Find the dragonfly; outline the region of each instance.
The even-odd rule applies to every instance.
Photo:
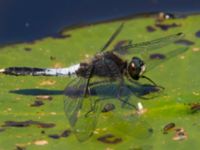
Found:
[[[100,114],[104,103],[101,103],[102,99],[107,99],[103,96],[92,96],[94,92],[96,87],[103,84],[107,85],[114,84],[117,88],[111,88],[109,92],[114,93],[116,97],[123,105],[127,105],[132,107],[137,111],[138,108],[135,103],[129,102],[130,96],[133,92],[130,87],[125,84],[126,80],[132,84],[138,85],[138,80],[143,78],[149,81],[153,86],[157,87],[162,88],[162,87],[156,84],[153,80],[143,74],[147,72],[146,67],[150,70],[162,63],[172,58],[185,52],[188,48],[180,48],[164,53],[165,59],[163,60],[152,61],[149,57],[150,53],[157,49],[161,48],[178,40],[184,37],[184,33],[179,33],[163,37],[150,41],[143,42],[135,44],[131,41],[116,48],[108,49],[110,45],[116,38],[123,29],[124,24],[122,23],[115,31],[108,40],[102,48],[88,61],[84,61],[78,64],[69,67],[63,68],[44,68],[22,67],[11,67],[0,69],[0,73],[8,75],[14,75],[18,76],[21,75],[44,76],[77,76],[69,83],[64,91],[65,96],[64,105],[64,109],[70,125],[74,133],[79,141],[84,141],[88,139],[93,133],[96,127],[98,120]],[[129,55],[133,56],[131,60],[125,60],[119,51],[127,51]],[[144,55],[144,59],[142,59],[134,55],[138,53]],[[122,95],[128,95],[124,99]]]

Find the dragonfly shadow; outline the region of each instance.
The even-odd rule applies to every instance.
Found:
[[[61,95],[63,94],[63,90],[55,90],[41,89],[22,89],[18,90],[12,90],[8,92],[21,95],[28,95],[32,96],[43,95]]]
[[[153,86],[149,84],[144,84],[142,85],[136,85],[138,86],[130,85],[126,85],[124,89],[121,94],[122,98],[124,96],[131,96],[132,94],[137,97],[144,99],[148,99],[148,95],[153,94],[160,92],[160,89],[157,87]],[[95,95],[104,96],[112,97],[117,95],[119,91],[118,86],[112,85],[99,85],[92,88],[91,89],[91,95]],[[149,97],[149,99],[151,98],[153,97]]]
[[[39,89],[28,89],[12,90],[8,92],[21,95],[37,96],[38,95],[63,95],[63,92],[66,96],[70,96],[79,97],[83,91],[82,91],[68,87],[68,91],[58,90]],[[131,85],[126,85],[127,89],[127,92],[125,88],[125,90],[122,94],[122,96],[130,96],[128,95],[132,94],[138,97],[143,98],[148,95],[154,93],[161,91],[156,87],[148,84],[144,84],[144,85],[135,86]],[[102,85],[97,85],[93,87],[90,89],[92,97],[93,96],[110,97],[114,97],[116,96],[118,91],[118,87],[115,85],[104,84]],[[130,92],[131,89],[131,93]]]
[[[125,85],[125,87],[121,93],[121,96],[131,96],[131,94],[135,95],[137,97],[144,99],[150,99],[154,97],[148,97],[148,95],[149,95],[161,92],[160,91],[160,88],[153,86],[149,84],[140,84],[136,85]],[[111,84],[101,84],[97,85],[90,87],[90,95],[92,96],[96,96],[110,98],[116,97],[118,95],[119,89],[117,85]],[[84,92],[80,89],[75,89],[72,87],[67,87],[67,89],[64,94],[67,96],[72,97],[81,97]]]

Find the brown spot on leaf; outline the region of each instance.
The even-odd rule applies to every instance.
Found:
[[[67,137],[71,134],[71,130],[64,130],[60,135],[58,134],[52,134],[48,135],[49,137],[54,139],[58,139],[62,137]]]
[[[156,53],[154,54],[150,54],[149,58],[152,59],[159,59],[159,60],[167,58],[166,57],[166,56],[162,54]]]
[[[177,128],[179,129],[175,130],[175,134],[173,138],[172,139],[176,141],[184,140],[188,138],[188,136],[186,132],[185,132],[183,128]]]
[[[32,107],[38,107],[44,105],[44,103],[43,102],[39,100],[35,100],[33,104],[29,105]]]
[[[195,34],[196,37],[200,38],[200,31],[197,31]]]
[[[118,137],[113,136],[115,135],[109,134],[105,134],[107,135],[104,135],[98,138],[97,140],[100,141],[104,143],[111,144],[116,144],[122,142],[122,139]]]
[[[71,134],[71,130],[64,130],[61,134],[60,136],[63,137],[67,137]]]
[[[42,129],[41,134],[45,134],[45,131],[43,130]]]
[[[152,32],[157,31],[155,30],[157,29],[152,26],[147,26],[146,28],[148,32]]]
[[[153,128],[149,128],[148,131],[149,133],[153,133],[154,132]]]
[[[31,125],[35,125],[40,128],[51,128],[55,127],[55,124],[51,123],[44,123],[37,121],[29,120],[27,121],[5,121],[4,125],[1,126],[6,127],[27,127]]]
[[[102,112],[107,112],[111,111],[115,109],[115,105],[111,103],[107,103],[102,110]]]
[[[167,134],[167,132],[175,127],[175,123],[171,123],[173,122],[169,123],[168,124],[164,126],[163,131],[164,134]]]
[[[200,111],[200,104],[192,104],[190,108],[190,109],[192,113],[196,113],[196,112]]]
[[[52,134],[48,135],[49,137],[55,139],[59,139],[61,137],[59,135],[55,134]]]
[[[56,60],[56,57],[52,56],[50,56],[50,60]]]
[[[33,49],[26,47],[25,46],[24,50],[29,52],[30,51]]]
[[[16,145],[16,150],[26,150],[26,147],[24,146],[20,146]]]
[[[179,24],[174,23],[170,24],[163,24],[157,23],[155,26],[159,28],[164,31],[166,31],[171,28],[181,27],[181,25]]]

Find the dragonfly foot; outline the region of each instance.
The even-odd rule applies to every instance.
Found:
[[[148,110],[144,108],[141,102],[138,102],[137,105],[137,114],[140,115],[144,114],[144,113]]]

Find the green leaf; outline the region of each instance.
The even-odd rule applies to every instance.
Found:
[[[79,142],[74,134],[70,134],[66,136],[61,136],[64,131],[69,130],[70,126],[64,112],[64,101],[63,90],[67,84],[72,79],[65,77],[42,77],[20,76],[12,76],[0,75],[0,149],[4,150],[21,148],[34,149],[88,149],[173,149],[199,149],[200,114],[197,107],[191,110],[193,103],[198,104],[200,99],[199,82],[200,84],[199,69],[200,63],[199,59],[200,55],[200,44],[199,37],[194,34],[200,31],[199,25],[200,15],[192,15],[185,18],[172,19],[162,22],[163,25],[170,25],[175,23],[179,27],[172,27],[167,30],[163,30],[156,25],[155,18],[151,17],[139,18],[134,18],[123,21],[125,23],[121,32],[109,47],[111,50],[119,41],[126,40],[130,40],[134,43],[142,42],[152,40],[181,32],[185,34],[184,41],[179,41],[179,44],[171,44],[155,51],[152,53],[165,53],[180,48],[184,48],[186,44],[190,43],[187,51],[176,56],[161,64],[144,74],[166,89],[153,99],[145,100],[132,96],[130,101],[140,101],[147,111],[139,117],[134,114],[134,110],[122,108],[120,102],[114,98],[107,101],[114,104],[116,108],[110,112],[99,114],[98,123],[93,135],[86,142]],[[101,49],[107,40],[121,23],[122,21],[114,21],[116,22],[105,23],[63,31],[62,35],[72,35],[64,38],[55,38],[49,37],[29,43],[21,43],[8,45],[0,48],[0,68],[5,68],[11,66],[52,67],[64,67],[76,64],[85,59],[85,57],[92,56]],[[173,129],[169,130],[167,134],[163,134],[163,130],[164,126],[172,122],[176,124],[175,128],[183,128],[189,138],[178,141],[172,140],[177,132]],[[45,104],[38,107],[31,107],[35,100],[37,95],[48,95],[52,96],[52,100],[40,100]],[[16,121],[19,127],[10,127],[5,121]],[[38,123],[54,124],[56,126],[48,127],[42,126]],[[156,30],[148,33],[147,26],[153,27]],[[140,79],[139,83],[149,83],[144,79]],[[25,126],[21,125],[26,121],[30,121]],[[125,59],[129,59],[133,56],[128,55]],[[55,135],[56,139],[49,135]]]

